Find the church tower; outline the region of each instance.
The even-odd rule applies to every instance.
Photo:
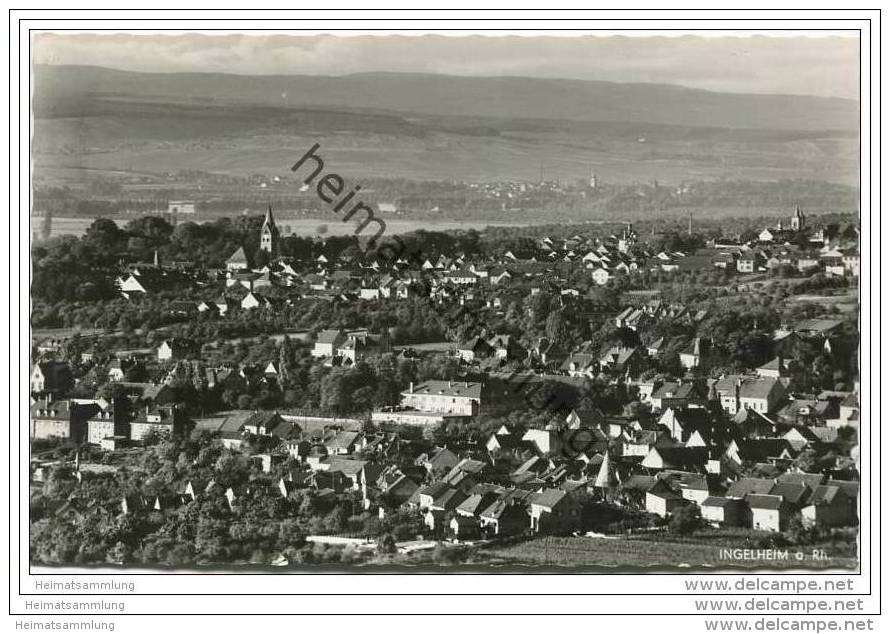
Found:
[[[804,231],[805,223],[805,218],[799,205],[796,208],[795,214],[791,220],[791,229],[796,232]]]
[[[260,249],[268,252],[272,257],[276,257],[279,252],[279,240],[280,234],[273,217],[271,204],[267,210],[260,234]]]

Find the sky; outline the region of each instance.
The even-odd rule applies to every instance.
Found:
[[[760,34],[725,36],[532,35],[333,35],[168,33],[164,34],[94,33],[40,33],[33,35],[32,54],[34,63],[91,65],[143,72],[221,72],[242,74],[339,75],[366,72],[416,72],[476,76],[522,76],[672,84],[715,91],[770,94],[798,94],[859,99],[859,40],[856,34],[773,36]]]

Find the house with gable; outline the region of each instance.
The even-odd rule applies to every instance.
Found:
[[[170,405],[156,405],[152,407],[147,405],[138,412],[130,425],[130,439],[134,441],[141,441],[152,433],[156,433],[168,436],[180,434],[184,428],[184,421],[181,411]]]
[[[466,363],[472,363],[475,361],[488,358],[493,354],[494,350],[488,341],[486,341],[483,337],[477,336],[459,344],[456,349],[456,353],[457,357]]]
[[[720,496],[709,496],[702,501],[700,505],[702,519],[714,526],[742,527],[750,525],[750,510],[745,500],[740,498],[731,498]]]
[[[157,357],[159,361],[170,361],[185,358],[191,351],[191,347],[184,341],[180,339],[169,339],[161,342],[157,350]]]
[[[659,479],[646,491],[645,498],[645,508],[647,512],[656,514],[661,517],[667,517],[671,515],[678,509],[688,504],[688,501],[684,499],[682,495],[671,487],[667,480],[663,479]]]
[[[597,372],[596,361],[594,355],[586,352],[573,352],[565,358],[559,368],[561,372],[573,377],[588,377],[592,378]]]
[[[528,504],[528,498],[534,494],[528,491],[512,490],[501,494],[499,498],[479,513],[480,524],[485,534],[491,537],[503,537],[521,534],[529,529],[530,519]]]
[[[742,409],[751,409],[762,414],[767,414],[773,412],[785,397],[786,393],[782,383],[778,378],[734,375],[727,375],[714,382],[713,387],[723,409],[732,416]]]
[[[698,408],[682,410],[676,410],[669,408],[663,412],[657,423],[664,426],[676,442],[686,443],[694,433],[698,432],[700,437],[710,439],[713,425],[712,424],[710,412],[703,408]]]
[[[659,471],[666,469],[670,469],[682,471],[698,472],[703,470],[709,458],[709,452],[707,448],[699,447],[687,447],[682,445],[663,447],[654,445],[641,463],[644,468]]]
[[[327,330],[322,330],[318,335],[317,339],[311,352],[312,356],[317,358],[324,357],[330,358],[336,356],[336,351],[346,340],[346,335],[342,329],[329,329]]]
[[[599,365],[601,370],[622,373],[628,372],[635,373],[640,367],[642,360],[642,356],[640,348],[620,346],[613,346],[606,351],[599,359]]]
[[[74,382],[72,374],[68,363],[61,361],[48,361],[35,364],[30,377],[30,383],[31,391],[35,393],[41,393],[45,392],[56,393],[64,392],[73,386]]]
[[[248,270],[250,266],[243,246],[237,249],[226,261],[226,270],[229,272],[235,272]]]
[[[699,337],[695,337],[688,345],[679,351],[679,357],[681,366],[687,369],[699,368],[703,368],[707,366],[711,350],[711,343],[709,339]]]
[[[531,530],[536,533],[559,534],[567,534],[577,529],[581,523],[580,506],[576,500],[565,491],[560,489],[544,489],[530,498],[530,518]]]
[[[786,530],[794,511],[793,507],[780,495],[762,494],[749,494],[746,498],[751,514],[751,527],[756,530],[778,532]]]
[[[669,382],[664,383],[653,389],[648,399],[652,404],[654,410],[659,411],[665,411],[669,409],[676,411],[685,410],[692,404],[699,403],[703,401],[700,391],[694,383],[688,382]]]
[[[815,487],[807,503],[801,510],[802,519],[806,524],[817,524],[828,527],[849,526],[854,525],[856,521],[856,499],[850,497],[843,487],[830,483]]]
[[[53,438],[70,439],[81,443],[86,437],[86,421],[99,408],[94,405],[90,406],[80,405],[73,400],[54,400],[51,395],[36,401],[30,407],[30,438],[35,439],[44,439]]]

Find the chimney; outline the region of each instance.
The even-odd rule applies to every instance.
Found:
[[[409,392],[412,393],[414,392],[414,383],[412,380],[409,384]]]

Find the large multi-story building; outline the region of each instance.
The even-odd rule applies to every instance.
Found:
[[[732,415],[743,409],[750,409],[763,414],[773,412],[785,395],[784,386],[778,378],[770,377],[728,375],[716,381],[713,386],[723,410]]]
[[[55,400],[49,396],[36,402],[31,406],[30,415],[30,438],[35,439],[42,439],[55,438],[70,439],[76,442],[81,442],[86,438],[87,426],[86,421],[98,411],[99,407],[94,404],[83,404],[70,400]]]
[[[194,215],[196,212],[196,206],[193,201],[179,200],[173,200],[168,202],[168,206],[167,213],[172,216],[180,214]]]
[[[403,406],[413,408],[420,411],[471,416],[479,413],[481,407],[482,393],[482,384],[478,382],[434,380],[430,380],[416,385],[412,382],[408,390],[401,392]]]

